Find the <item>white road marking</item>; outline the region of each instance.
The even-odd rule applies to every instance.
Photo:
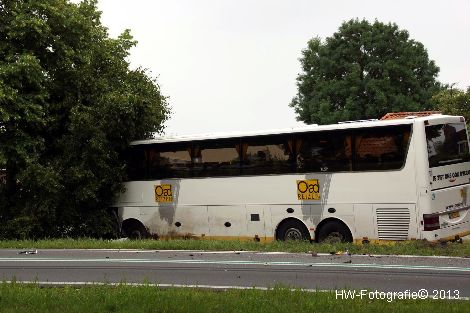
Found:
[[[209,264],[232,265],[253,265],[278,266],[317,267],[353,268],[395,269],[417,270],[438,271],[447,271],[470,272],[470,267],[439,266],[423,265],[386,264],[368,263],[339,263],[321,262],[317,263],[311,262],[279,261],[259,261],[237,260],[212,260],[178,259],[173,260],[169,259],[126,259],[104,258],[89,258],[85,259],[69,258],[43,258],[39,257],[29,258],[21,258],[15,257],[13,258],[0,258],[0,263],[12,262],[27,263],[41,263],[62,262],[66,263],[73,262],[80,262],[89,263],[93,262],[100,263],[152,263],[157,264],[161,263],[172,264]]]

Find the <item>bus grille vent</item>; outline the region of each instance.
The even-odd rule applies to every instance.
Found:
[[[410,222],[410,213],[408,208],[377,208],[376,211],[377,219],[378,235],[379,239],[386,240],[405,240],[408,238],[408,234]]]

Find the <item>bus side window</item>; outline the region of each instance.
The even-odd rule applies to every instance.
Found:
[[[354,170],[358,171],[377,170],[384,170],[399,169],[403,166],[406,154],[406,150],[408,143],[410,131],[405,129],[402,127],[376,127],[358,131],[355,137],[355,163]]]
[[[300,135],[297,140],[297,171],[302,173],[309,172],[324,172],[347,171],[351,171],[351,136],[345,132],[333,132],[329,131],[327,132],[313,132]]]
[[[139,146],[132,146],[126,151],[124,156],[126,160],[127,181],[134,180],[142,180],[146,179],[147,175],[147,159],[145,154],[145,150]]]
[[[282,135],[271,135],[269,136],[262,136],[242,139],[242,152],[243,157],[242,162],[242,174],[251,175],[273,174],[290,173],[295,171],[295,163],[292,141],[290,136]]]
[[[154,179],[173,178],[180,177],[182,178],[190,176],[191,162],[190,154],[185,143],[170,143],[168,144],[162,144],[148,147],[148,153],[147,151],[149,166],[149,178]]]
[[[193,177],[234,176],[240,174],[239,140],[235,139],[230,140],[219,140],[211,141],[211,140],[194,143],[193,152]]]

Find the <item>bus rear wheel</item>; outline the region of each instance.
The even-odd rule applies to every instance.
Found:
[[[346,242],[353,242],[352,236],[350,231],[346,225],[338,221],[328,221],[319,229],[317,238],[318,242],[327,242],[331,243]]]
[[[310,236],[307,229],[301,222],[294,220],[287,220],[280,225],[278,229],[277,235],[277,239],[285,241],[296,240],[310,240]]]

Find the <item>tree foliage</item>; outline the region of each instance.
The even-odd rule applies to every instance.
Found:
[[[160,132],[169,114],[168,105],[156,81],[142,68],[131,70],[126,59],[130,48],[136,44],[127,29],[116,39],[108,38],[107,29],[100,23],[100,14],[94,0],[75,4],[65,0],[32,0],[28,1],[1,0],[0,7],[0,169],[3,168],[3,182],[0,186],[0,237],[12,237],[16,234],[29,237],[62,236],[101,236],[112,232],[112,225],[106,211],[122,187],[124,172],[122,153],[131,140],[149,137],[155,132]]]
[[[431,97],[439,86],[436,77],[439,70],[433,61],[429,60],[427,52],[422,44],[409,38],[408,31],[400,30],[396,24],[386,24],[376,21],[372,24],[365,20],[360,21],[356,19],[343,23],[337,32],[323,42],[318,37],[310,40],[300,59],[302,71],[297,78],[298,93],[291,103],[298,115],[296,119],[309,123],[327,124],[347,120],[378,118],[389,112],[426,110],[432,108]]]
[[[447,86],[439,92],[433,96],[433,100],[436,104],[436,109],[446,114],[453,115],[461,116],[465,117],[468,126],[470,123],[470,87],[468,87],[466,91],[459,89],[450,88]]]

